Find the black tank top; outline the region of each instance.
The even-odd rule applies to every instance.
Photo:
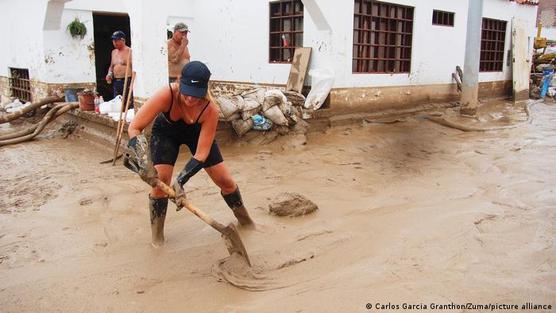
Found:
[[[157,134],[167,136],[174,138],[179,138],[180,142],[186,139],[195,142],[197,142],[199,138],[201,130],[201,125],[198,121],[210,103],[209,100],[202,110],[193,124],[188,124],[181,118],[176,121],[172,121],[170,115],[174,101],[173,92],[170,84],[171,102],[170,109],[166,112],[159,113],[154,122],[152,128],[153,134]]]
[[[163,113],[167,120],[171,123],[177,123],[181,121],[182,122],[186,125],[191,125],[198,124],[198,122],[200,118],[210,103],[210,101],[207,101],[206,105],[204,107],[193,124],[188,124],[183,121],[183,119],[181,119],[177,121],[172,121],[170,116],[171,114],[171,110],[173,106],[174,101],[173,98],[173,93],[172,88],[170,83],[169,85],[171,97],[171,104],[170,109],[166,112]],[[178,95],[178,100],[179,102],[181,98]]]

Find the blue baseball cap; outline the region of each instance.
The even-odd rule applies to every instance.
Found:
[[[208,88],[208,84],[211,74],[207,66],[203,63],[199,61],[193,61],[186,64],[182,69],[180,81],[180,93],[186,95],[201,98],[205,97]]]
[[[112,34],[111,38],[114,40],[125,39],[126,36],[124,32],[119,30],[117,31],[116,31]]]

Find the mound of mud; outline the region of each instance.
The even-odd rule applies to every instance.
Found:
[[[277,195],[269,206],[269,213],[274,215],[281,216],[287,216],[294,217],[301,216],[312,213],[318,209],[318,206],[313,202],[300,194],[294,193],[285,192]]]
[[[265,274],[265,269],[260,266],[255,266],[251,267],[246,263],[242,257],[235,253],[230,256],[219,261],[217,265],[213,266],[212,270],[212,274],[220,280],[242,289],[250,291],[263,291],[284,288],[286,284],[281,283],[274,278]]]

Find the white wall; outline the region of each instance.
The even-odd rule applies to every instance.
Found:
[[[311,16],[305,12],[305,30],[304,35],[305,45],[313,46],[311,68],[320,67],[332,67],[336,73],[335,87],[394,86],[430,84],[447,84],[452,82],[451,75],[457,65],[463,66],[465,55],[465,43],[467,28],[467,9],[468,1],[463,0],[457,1],[433,0],[422,1],[416,0],[391,0],[383,2],[393,3],[415,7],[414,12],[414,29],[412,43],[412,55],[411,70],[409,74],[352,74],[353,16],[354,6],[352,1],[347,1],[340,7],[335,0],[319,0],[318,4],[331,26],[332,30],[330,34],[318,31],[315,24],[311,20]],[[533,37],[534,31],[534,21],[536,17],[536,6],[526,6],[503,0],[484,0],[483,16],[508,21],[505,44],[505,51],[510,50],[511,20],[512,16],[517,16],[530,21],[530,31]],[[432,12],[434,9],[455,12],[455,27],[448,27],[432,25]],[[505,53],[504,71],[495,73],[480,73],[480,81],[494,81],[511,79],[510,67],[505,66],[507,57]]]
[[[93,33],[94,35],[93,20],[91,11],[87,11],[70,9],[64,9],[62,14],[60,26],[59,30],[46,30],[43,32],[44,40],[44,65],[40,74],[41,80],[51,83],[75,83],[96,82],[95,68],[94,47]],[[87,32],[84,38],[72,38],[66,28],[69,23],[75,19],[76,17],[87,26]]]
[[[407,74],[352,74],[353,16],[354,6],[353,1],[342,1],[341,5],[335,0],[310,0],[317,4],[331,30],[319,30],[319,21],[314,21],[307,5],[304,14],[304,45],[313,47],[312,58],[310,68],[331,67],[336,73],[335,87],[394,86],[428,84],[447,84],[452,82],[451,75],[457,65],[463,66],[465,54],[465,46],[467,15],[467,0],[450,1],[440,0],[394,0],[384,1],[415,7],[411,72]],[[194,20],[196,24],[190,36],[192,58],[207,62],[213,73],[213,78],[218,80],[239,81],[286,84],[290,65],[280,64],[268,64],[268,35],[269,31],[268,10],[268,1],[230,0],[213,0],[209,6],[203,1],[196,1]],[[533,36],[537,6],[520,5],[506,0],[484,0],[484,16],[508,21],[505,52],[510,49],[511,21],[512,15],[531,21],[530,28]],[[433,9],[455,12],[455,27],[432,26],[432,13]],[[507,54],[505,54],[504,71],[493,73],[480,73],[480,81],[494,81],[511,79],[511,68],[506,65]]]
[[[100,12],[115,13],[127,13],[127,8],[123,0],[71,0],[65,4],[65,8],[71,10],[79,10]]]
[[[31,76],[47,82],[94,82],[94,60],[91,56],[90,47],[94,30],[92,26],[92,11],[103,12],[128,13],[130,18],[135,70],[138,74],[135,91],[137,96],[148,97],[167,80],[166,29],[178,21],[184,21],[190,25],[190,50],[193,60],[205,61],[213,73],[212,79],[244,82],[286,84],[290,68],[290,64],[272,64],[268,62],[269,10],[268,1],[237,0],[169,0],[163,1],[141,0],[75,0],[67,2],[61,18],[60,30],[43,30],[47,0],[0,0],[0,23],[3,46],[0,50],[0,75],[9,76],[7,71],[9,66],[30,68]],[[463,67],[464,57],[468,0],[449,1],[441,0],[389,0],[388,2],[414,6],[414,29],[411,70],[410,74],[352,74],[353,23],[354,5],[352,0],[313,0],[306,0],[304,23],[304,45],[314,47],[310,68],[332,67],[336,74],[335,87],[392,86],[451,83],[451,75],[457,64]],[[505,52],[510,49],[511,17],[517,16],[530,21],[531,37],[535,34],[534,24],[537,6],[520,5],[506,0],[484,0],[484,16],[508,21]],[[76,15],[88,26],[88,35],[82,40],[72,39],[64,28]],[[432,26],[432,9],[455,12],[455,27]],[[480,81],[494,81],[511,79],[506,52],[503,72],[480,74]],[[311,11],[311,4],[317,4],[323,20],[312,20],[318,16]]]
[[[167,83],[168,79],[166,44],[166,34],[167,6],[150,0],[124,0],[129,10],[131,33],[133,39],[131,48],[133,52],[133,69],[137,74],[134,87],[135,96],[142,97],[149,97],[159,88]]]
[[[8,67],[28,68],[30,77],[32,79],[40,78],[40,72],[44,64],[43,43],[43,35],[41,30],[44,22],[44,13],[46,9],[46,1],[42,0],[13,1],[11,0],[0,0],[0,76],[10,76]]]
[[[533,54],[533,41],[536,34],[536,29],[535,25],[537,14],[537,6],[527,5],[520,5],[515,2],[511,2],[504,0],[484,0],[483,11],[483,17],[507,21],[507,24],[504,53],[504,63],[503,72],[480,73],[480,81],[490,81],[511,80],[512,76],[511,65],[508,66],[507,57],[508,59],[508,52],[511,48],[511,32],[512,18],[513,16],[528,21],[528,26],[530,37],[530,53]]]
[[[9,67],[29,68],[31,78],[50,83],[72,83],[95,82],[95,74],[94,59],[92,11],[125,13],[125,9],[121,0],[97,0],[93,1],[81,0],[76,0],[65,3],[65,8],[61,13],[61,20],[53,19],[57,27],[45,26],[44,22],[47,14],[47,0],[27,0],[23,1],[7,0],[0,0],[0,7],[0,41],[3,45],[0,49],[0,76],[9,76]],[[66,29],[68,23],[72,21],[76,16],[87,26],[87,34],[84,39],[73,39]]]
[[[387,2],[411,6],[415,7],[414,14],[414,26],[412,42],[412,53],[411,72],[399,74],[352,74],[353,42],[353,27],[354,5],[353,1],[346,1],[342,6],[338,6],[337,1],[331,0],[317,1],[323,13],[331,26],[332,30],[330,35],[317,31],[310,15],[305,12],[305,29],[304,36],[305,44],[314,46],[312,57],[311,68],[320,67],[332,67],[336,74],[335,87],[393,86],[400,85],[447,83],[451,82],[451,75],[457,64],[463,67],[467,14],[467,1],[454,1],[432,0],[423,1],[413,0],[392,0]],[[455,27],[432,26],[432,13],[433,9],[455,12]]]
[[[192,59],[202,61],[207,63],[213,74],[212,79],[220,80],[285,84],[289,73],[290,64],[269,64],[268,38],[269,34],[269,8],[268,1],[235,0],[212,0],[209,5],[204,1],[195,1],[195,27],[190,35],[190,42]]]
[[[94,47],[94,41],[93,12],[127,13],[126,8],[122,0],[97,0],[93,1],[83,0],[73,0],[65,3],[57,30],[44,30],[44,56],[45,64],[40,74],[41,80],[51,83],[92,83],[96,82]],[[87,26],[87,34],[83,39],[77,38],[72,38],[66,28],[69,23],[77,18]],[[47,12],[47,15],[54,14],[54,12]]]

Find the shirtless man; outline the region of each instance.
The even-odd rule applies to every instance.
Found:
[[[170,83],[177,81],[180,76],[182,69],[190,60],[190,55],[188,47],[188,40],[187,36],[188,32],[188,26],[185,24],[180,22],[175,25],[173,35],[171,39],[169,39],[167,43],[168,47],[168,61],[169,79]]]
[[[131,49],[125,44],[125,33],[122,31],[115,31],[111,36],[114,48],[111,54],[111,62],[106,79],[109,84],[113,82],[113,94],[115,98],[118,95],[123,95],[123,91],[125,80],[127,79],[128,92],[131,88],[129,87],[132,70],[132,62]],[[130,61],[130,66],[128,76],[125,78],[127,61]],[[133,98],[130,99],[130,108],[133,108]]]

